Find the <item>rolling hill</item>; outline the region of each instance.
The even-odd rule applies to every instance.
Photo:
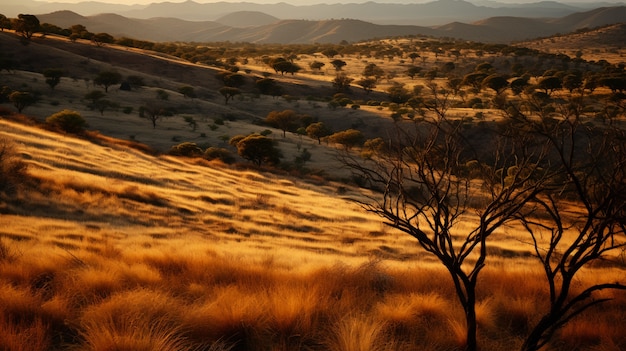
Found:
[[[102,14],[91,16],[82,16],[70,11],[61,11],[37,16],[42,23],[50,23],[66,28],[74,24],[82,24],[93,32],[105,32],[113,35],[160,42],[167,41],[190,41],[203,42],[220,41],[264,43],[338,43],[343,40],[354,42],[377,38],[405,35],[417,35],[454,38],[473,41],[506,43],[571,32],[584,28],[601,26],[618,23],[626,17],[626,6],[607,8],[601,8],[557,18],[491,17],[471,23],[453,22],[443,26],[431,27],[408,25],[382,25],[355,19],[303,20],[279,20],[267,14],[250,11],[238,11],[222,17],[217,21],[191,21],[166,17],[156,17],[147,19],[131,18],[115,14]]]

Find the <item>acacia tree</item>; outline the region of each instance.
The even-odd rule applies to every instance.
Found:
[[[283,138],[287,137],[286,136],[286,131],[291,129],[295,126],[298,119],[298,116],[294,110],[290,110],[276,111],[272,111],[268,113],[264,120],[266,123],[277,128],[281,129],[283,132]]]
[[[258,166],[260,166],[264,163],[277,164],[281,161],[279,159],[281,156],[280,151],[275,147],[272,139],[262,135],[256,134],[252,134],[247,136],[236,136],[231,139],[229,143],[237,148],[237,151],[240,156],[252,162]]]
[[[307,136],[318,141],[318,144],[321,144],[321,138],[322,138],[331,134],[331,132],[329,128],[322,122],[317,122],[309,125],[306,129]]]
[[[37,99],[35,95],[29,92],[23,91],[14,91],[8,95],[9,100],[11,101],[18,111],[20,113],[27,107],[34,104]]]
[[[108,88],[113,85],[120,83],[122,77],[120,73],[115,71],[102,71],[93,80],[94,84],[103,86],[106,92],[108,92]]]
[[[53,91],[57,84],[59,84],[64,72],[62,69],[53,68],[44,70],[43,75],[46,79],[45,80],[46,84],[48,84]]]
[[[485,266],[488,254],[487,248],[490,235],[505,224],[515,219],[515,215],[533,198],[539,193],[548,176],[538,165],[544,154],[539,150],[528,152],[526,141],[500,136],[495,154],[476,152],[462,125],[446,116],[447,107],[443,106],[451,103],[447,94],[443,94],[438,87],[433,86],[432,91],[440,94],[424,98],[424,107],[428,112],[428,118],[421,121],[403,122],[387,150],[368,161],[360,160],[346,153],[342,161],[352,169],[363,183],[381,191],[381,195],[359,203],[367,210],[382,217],[386,224],[412,236],[423,249],[435,257],[447,270],[453,282],[457,297],[464,312],[466,327],[465,350],[477,351],[476,290],[479,274]],[[467,221],[467,215],[477,215],[477,221]],[[483,184],[482,190],[474,184]]]
[[[225,86],[219,89],[218,92],[224,97],[225,101],[225,105],[227,105],[229,100],[233,98],[235,96],[241,94],[241,90],[237,88]]]
[[[34,15],[28,14],[19,14],[17,19],[12,20],[12,27],[15,31],[17,33],[21,34],[22,37],[27,40],[30,40],[32,36],[36,33],[40,31],[40,22],[38,18]]]

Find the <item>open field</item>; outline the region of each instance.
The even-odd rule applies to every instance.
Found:
[[[357,189],[331,183],[314,183],[257,171],[233,169],[217,163],[187,161],[165,156],[151,156],[116,144],[98,145],[79,139],[1,120],[0,137],[13,139],[38,189],[24,188],[2,206],[0,276],[3,286],[0,296],[4,319],[0,325],[3,347],[12,350],[88,349],[93,350],[154,350],[206,349],[217,350],[413,350],[417,347],[432,350],[454,350],[463,339],[463,320],[446,273],[418,248],[411,238],[387,228],[347,199],[368,195]],[[530,246],[514,227],[498,233],[479,293],[480,340],[486,349],[499,350],[515,346],[540,309],[546,293],[539,268],[530,254]],[[576,349],[619,350],[626,341],[617,321],[626,319],[626,298],[621,294],[607,294],[616,300],[568,325],[551,349]],[[624,277],[624,270],[610,263],[582,274],[580,284]]]
[[[38,102],[17,115],[9,103],[0,106],[0,147],[9,144],[13,158],[27,167],[0,197],[0,350],[197,350],[286,351],[301,350],[360,351],[463,350],[465,339],[464,315],[448,272],[411,237],[387,225],[353,201],[380,197],[380,193],[356,186],[337,158],[339,147],[288,131],[283,139],[281,130],[260,122],[270,111],[290,109],[316,117],[337,131],[355,127],[369,137],[391,134],[394,126],[389,105],[330,108],[321,96],[330,94],[335,73],[328,63],[322,73],[307,69],[295,75],[272,76],[298,99],[245,93],[226,104],[218,92],[217,68],[146,56],[143,62],[139,51],[114,47],[95,48],[79,43],[35,41],[28,46],[13,47],[17,39],[2,33],[2,46],[17,55],[31,55],[22,68],[0,73],[1,85],[41,92]],[[548,307],[549,292],[540,262],[534,257],[532,241],[519,225],[503,225],[489,240],[487,264],[479,279],[476,307],[480,350],[518,350],[526,335]],[[626,295],[620,291],[604,290],[594,297],[611,299],[565,325],[545,350],[625,350]],[[230,137],[269,130],[288,164],[305,148],[312,154],[307,171],[253,166],[243,161],[233,164],[166,155],[171,146],[188,140],[202,146],[228,147]],[[369,96],[354,85],[350,96],[357,102],[385,97],[387,89],[399,83],[410,87],[431,81],[422,76],[411,79],[405,72],[409,60],[346,55],[344,72],[356,78],[368,63],[376,63],[390,73]],[[465,88],[467,95],[456,97],[448,117],[469,127],[502,121],[505,115],[492,106],[495,92]],[[120,106],[102,113],[88,108],[85,94],[100,87],[93,84],[95,72],[113,68],[127,75],[141,75],[146,85],[128,92],[112,88],[105,96]],[[618,250],[580,272],[572,289],[575,294],[591,284],[626,281],[626,256]],[[511,63],[497,55],[482,57],[468,49],[461,60],[424,51],[423,70],[436,69],[451,61],[459,72],[471,72],[479,59],[501,67]],[[88,131],[79,136],[46,130],[37,122],[62,109],[77,110],[89,123]],[[169,93],[167,103],[177,107],[178,114],[159,120],[155,129],[136,112],[143,105],[153,103],[159,89]],[[67,65],[69,73],[51,90],[39,71],[45,67],[37,57],[54,66]],[[271,70],[252,58],[242,69],[248,77],[259,77]],[[478,220],[467,212],[451,237],[463,237]],[[176,90],[187,83],[196,88],[198,98],[185,98]],[[297,57],[304,68],[322,56],[303,54]],[[610,90],[600,86],[594,97],[608,97]],[[465,101],[478,98],[483,108],[468,107]],[[192,117],[199,125],[193,130],[182,117]],[[493,140],[478,137],[478,145],[489,145]],[[439,77],[433,80],[443,86],[449,78]],[[411,41],[382,41],[390,46]],[[566,98],[564,89],[554,96]]]

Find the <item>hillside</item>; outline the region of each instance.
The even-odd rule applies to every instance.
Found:
[[[623,54],[620,51],[620,44],[626,36],[626,24],[617,24],[602,27],[597,29],[583,30],[573,33],[555,36],[529,41],[524,41],[514,44],[523,47],[532,47],[546,52],[559,53],[565,53],[575,58],[579,53],[583,59],[591,60],[599,58],[612,63],[619,63],[625,61]]]
[[[471,23],[455,21],[444,25],[429,27],[422,25],[401,25],[401,21],[386,25],[372,23],[362,18],[357,20],[347,16],[341,19],[308,20],[284,19],[256,11],[239,10],[225,15],[215,21],[192,21],[172,18],[173,14],[145,19],[126,17],[116,14],[102,14],[90,16],[82,16],[69,11],[61,11],[37,16],[42,23],[51,23],[63,28],[67,28],[74,24],[82,24],[93,32],[105,32],[113,35],[160,42],[166,41],[211,42],[224,41],[262,43],[338,43],[342,41],[355,42],[378,38],[414,35],[455,38],[483,42],[494,42],[505,43],[570,32],[585,28],[600,26],[621,22],[626,16],[626,7],[602,8],[558,18],[529,18],[518,16],[483,17],[479,20]]]

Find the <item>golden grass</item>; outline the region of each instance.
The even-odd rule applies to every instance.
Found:
[[[385,226],[346,198],[368,196],[353,188],[342,188],[342,198],[337,195],[340,184],[320,184],[253,171],[147,155],[133,149],[107,147],[0,120],[0,133],[12,138],[28,166],[28,175],[36,186],[21,189],[14,197],[3,199],[0,227],[0,349],[17,350],[83,349],[92,350],[386,350],[455,350],[461,348],[465,329],[463,315],[447,273],[408,237]],[[525,333],[545,308],[546,289],[538,263],[530,257],[517,228],[510,227],[494,235],[493,252],[479,282],[477,313],[480,343],[487,350],[516,349]],[[603,308],[587,312],[580,322],[569,324],[551,347],[555,350],[573,349],[575,341],[592,349],[606,350],[626,344],[626,338],[612,322],[626,318],[626,297],[612,292],[615,301]],[[583,272],[579,284],[623,279],[623,272],[613,264]]]

